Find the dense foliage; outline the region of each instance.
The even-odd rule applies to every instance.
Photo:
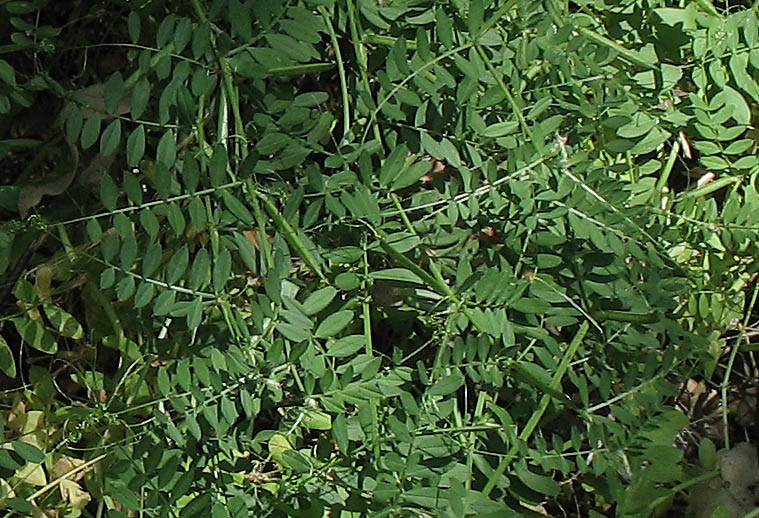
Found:
[[[608,2],[432,0],[111,1],[88,4],[32,0],[0,2],[0,250],[0,367],[7,377],[0,431],[0,505],[22,516],[44,509],[62,516],[269,516],[335,517],[560,515],[571,504],[588,516],[648,516],[666,511],[688,486],[715,474],[691,471],[682,433],[690,417],[674,405],[687,378],[723,384],[723,405],[742,348],[751,349],[749,331],[756,294],[757,132],[759,18],[754,8],[716,8],[704,0],[677,7],[651,0]],[[694,437],[706,469],[714,465],[711,440]],[[717,443],[727,445],[734,426],[725,418]]]

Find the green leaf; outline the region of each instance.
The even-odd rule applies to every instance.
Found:
[[[520,124],[516,121],[507,121],[492,124],[486,127],[482,133],[483,136],[489,138],[496,138],[505,136],[514,133],[518,128]]]
[[[84,121],[80,107],[73,105],[66,119],[65,124],[66,138],[68,142],[75,143],[80,137],[80,135]]]
[[[222,292],[231,272],[231,253],[224,247],[215,259],[214,264],[212,278],[214,293],[220,293]]]
[[[309,339],[310,337],[309,331],[301,326],[280,322],[276,326],[277,331],[283,335],[287,339],[293,342],[302,342]]]
[[[167,289],[156,298],[153,305],[153,309],[154,315],[159,316],[167,315],[173,310],[175,305],[176,291],[169,289]]]
[[[317,430],[330,430],[332,427],[332,423],[331,416],[325,412],[314,410],[309,410],[305,412],[303,423],[307,428]]]
[[[186,222],[183,211],[176,202],[171,202],[168,207],[168,220],[176,235],[180,237],[184,234],[184,231],[186,227]]]
[[[285,452],[292,450],[292,446],[286,436],[280,433],[276,433],[268,440],[268,450],[272,457],[280,463]]]
[[[120,72],[115,72],[109,78],[104,87],[104,102],[106,111],[110,114],[119,115],[119,106],[124,96],[124,89],[125,87],[123,78]],[[111,153],[102,153],[105,155],[109,155]],[[113,122],[120,120],[116,119]]]
[[[471,0],[469,3],[469,10],[467,18],[467,27],[471,36],[476,37],[479,33],[483,24],[484,10],[483,0]]]
[[[340,358],[352,356],[352,355],[366,347],[367,341],[365,335],[348,335],[332,342],[327,342],[327,355]]]
[[[227,178],[227,166],[228,160],[226,148],[220,145],[217,145],[214,150],[213,154],[211,158],[209,167],[210,173],[211,185],[214,187],[218,187],[224,184]]]
[[[107,268],[101,273],[99,281],[99,285],[102,290],[108,289],[114,284],[115,280],[115,268]]]
[[[143,191],[142,186],[136,175],[129,171],[124,171],[122,184],[124,189],[125,190],[130,201],[136,205],[141,205],[143,202]],[[132,225],[131,220],[128,220],[129,232],[132,232]],[[119,234],[125,235],[121,230]]]
[[[17,453],[26,461],[35,464],[41,464],[45,459],[45,454],[33,445],[17,440],[11,443],[14,450]]]
[[[751,123],[751,109],[746,101],[738,91],[728,86],[724,86],[721,91],[712,99],[712,103],[723,104],[732,108],[732,112],[731,116],[736,123],[746,125]]]
[[[134,167],[138,166],[144,154],[145,148],[145,132],[143,124],[139,124],[130,134],[127,140],[126,146],[127,164],[130,166]]]
[[[374,280],[387,281],[393,281],[401,283],[406,283],[422,285],[423,283],[422,279],[414,273],[409,270],[401,268],[391,268],[389,269],[381,270],[370,273],[370,277]]]
[[[134,300],[134,308],[138,309],[147,305],[152,299],[154,295],[155,289],[154,284],[147,282],[142,282],[137,289]]]
[[[0,334],[0,369],[4,374],[10,378],[15,378],[16,374],[16,368],[13,354],[4,337]]]
[[[354,312],[349,310],[343,310],[332,314],[325,318],[319,325],[313,335],[318,338],[328,338],[337,334],[341,331],[353,320]]]
[[[158,143],[156,155],[156,159],[164,165],[169,170],[174,164],[176,160],[176,140],[173,131],[168,130],[162,136]]]
[[[57,343],[53,335],[42,326],[39,322],[23,317],[11,318],[18,333],[25,342],[32,347],[47,354],[55,354],[58,349]]]
[[[283,466],[294,470],[299,473],[309,473],[313,468],[313,464],[309,458],[303,453],[293,449],[283,451],[280,461]]]
[[[44,312],[50,323],[58,334],[62,336],[77,340],[84,338],[84,331],[82,327],[75,317],[58,306],[47,304],[43,305]]]
[[[81,136],[81,145],[83,149],[88,149],[96,142],[100,134],[102,118],[99,113],[94,113],[86,120],[83,126]]]
[[[528,468],[526,462],[522,460],[513,467],[518,479],[531,489],[543,495],[554,497],[560,492],[560,485],[550,477],[534,473]]]
[[[229,17],[233,31],[245,41],[250,40],[252,36],[252,24],[250,11],[249,7],[238,0],[230,0],[228,4],[229,13]]]
[[[127,21],[128,32],[130,39],[133,44],[138,42],[140,37],[140,17],[136,11],[132,10],[129,14]]]
[[[306,315],[313,315],[321,311],[329,305],[337,294],[337,290],[333,287],[329,286],[318,290],[310,294],[303,303],[303,310]]]
[[[15,70],[7,61],[0,59],[0,80],[15,88],[16,84]]]
[[[407,159],[408,149],[405,144],[396,147],[385,160],[379,172],[379,179],[381,184],[386,187],[390,185],[391,181],[400,174],[403,167]]]
[[[101,180],[100,189],[100,197],[103,204],[107,210],[111,211],[115,209],[119,193],[118,187],[113,179],[109,174],[105,174]]]
[[[151,85],[147,78],[141,78],[135,85],[132,91],[131,104],[131,116],[133,120],[138,120],[144,111],[150,99]]]
[[[201,248],[196,254],[190,269],[189,287],[193,290],[201,289],[211,278],[211,271],[210,267],[211,263],[210,259],[210,255],[205,248]]]
[[[445,47],[452,49],[454,45],[453,40],[453,23],[450,17],[447,16],[444,9],[436,9],[435,11],[436,25],[435,23],[438,36]]]
[[[252,243],[248,239],[236,231],[234,234],[235,243],[237,244],[239,255],[246,267],[251,271],[256,271],[258,267],[255,258],[255,249]]]
[[[431,162],[424,160],[415,163],[409,167],[403,168],[398,176],[393,180],[391,188],[392,191],[402,189],[415,184],[426,174],[429,172],[432,166]]]
[[[705,437],[700,440],[698,452],[699,460],[702,467],[707,470],[711,470],[715,468],[717,461],[716,447],[714,443],[711,439]]]
[[[131,234],[123,240],[119,255],[121,268],[126,271],[129,271],[136,262],[138,251],[138,246],[135,235]]]
[[[174,35],[174,53],[180,54],[191,40],[192,36],[192,23],[190,19],[182,16],[177,23]]]
[[[306,107],[313,107],[318,106],[326,102],[329,98],[327,92],[308,92],[296,96],[292,102],[293,106]]]
[[[179,279],[183,276],[189,262],[189,252],[187,246],[185,245],[175,252],[174,254],[167,264],[166,272],[166,279],[169,284],[176,284]]]
[[[203,303],[202,298],[198,296],[190,303],[190,307],[186,317],[187,321],[187,325],[190,330],[193,330],[199,326],[202,320],[203,312]]]
[[[110,485],[108,492],[108,494],[123,506],[128,509],[135,510],[139,510],[141,507],[139,501],[134,492],[122,483],[118,482]]]
[[[431,396],[444,396],[458,391],[464,384],[464,377],[460,372],[456,371],[454,373],[443,377],[436,382],[427,390],[427,394]]]
[[[140,211],[139,220],[140,218],[140,223],[151,238],[154,239],[158,236],[160,226],[157,218],[153,211],[149,209],[145,209]]]
[[[231,213],[241,221],[247,225],[251,225],[255,220],[250,212],[241,201],[225,189],[222,193],[222,198],[225,204]]]
[[[149,277],[156,271],[160,264],[162,259],[162,248],[159,242],[150,242],[142,259],[142,276]]]

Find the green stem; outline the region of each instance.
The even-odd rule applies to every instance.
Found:
[[[346,76],[344,65],[342,57],[338,38],[330,19],[329,14],[324,6],[318,6],[318,10],[322,16],[327,26],[328,31],[332,40],[332,44],[335,52],[335,58],[337,63],[342,97],[343,99],[343,138],[347,135],[351,126],[350,119],[350,108],[349,110],[350,100],[348,94]]]
[[[569,346],[563,357],[550,385],[551,388],[556,389],[560,387],[561,381],[571,361],[579,347],[589,327],[589,323],[584,321]],[[486,496],[490,494],[509,466],[516,456],[519,451],[519,444],[515,442],[489,479],[481,492]],[[519,436],[519,441],[527,441],[532,434],[546,410],[552,398],[550,394],[544,394],[541,399],[537,409],[532,415]]]

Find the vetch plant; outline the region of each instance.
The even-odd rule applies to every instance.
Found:
[[[561,516],[571,504],[585,516],[654,516],[673,511],[674,502],[708,475],[692,473],[684,439],[690,416],[676,408],[681,385],[693,376],[721,386],[724,410],[739,366],[748,369],[755,296],[753,109],[756,91],[751,75],[757,23],[754,9],[725,13],[705,2],[667,8],[641,1],[620,5],[470,0],[458,2],[253,1],[111,3],[108,17],[42,1],[4,3],[11,42],[0,60],[0,161],[24,166],[0,188],[2,281],[10,286],[1,319],[0,367],[15,387],[2,419],[0,505],[19,515],[47,511],[67,516],[374,516]],[[722,435],[727,446],[738,428],[725,416]],[[42,116],[44,122],[25,130],[13,121]],[[50,103],[49,113],[33,113],[32,101]]]

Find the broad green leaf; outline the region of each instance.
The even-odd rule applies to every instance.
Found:
[[[149,209],[141,209],[139,217],[140,223],[145,230],[152,239],[155,239],[158,235],[160,226],[157,218],[153,211]]]
[[[16,368],[13,354],[4,337],[0,334],[0,371],[10,378],[15,378],[16,374]]]
[[[313,468],[313,463],[306,454],[291,448],[290,450],[286,450],[282,453],[280,461],[283,466],[294,470],[299,473],[309,473]]]
[[[297,325],[294,325],[289,323],[279,322],[276,326],[277,330],[287,339],[293,342],[302,342],[310,338],[309,330]]]
[[[83,149],[88,149],[95,143],[100,135],[100,131],[102,119],[101,115],[98,113],[94,113],[84,123],[81,134],[81,145]]]
[[[165,397],[169,395],[172,390],[172,382],[169,376],[168,371],[165,367],[159,367],[156,379],[160,394]]]
[[[190,269],[189,287],[193,290],[201,289],[211,279],[210,256],[208,252],[205,248],[201,248],[196,254]]]
[[[334,341],[327,343],[327,355],[340,358],[351,356],[362,349],[366,347],[367,341],[365,335],[349,335]]]
[[[116,208],[117,201],[119,194],[119,190],[115,182],[111,176],[106,173],[101,180],[100,189],[100,198],[107,210],[111,211]]]
[[[699,460],[702,467],[707,470],[713,470],[717,463],[716,448],[714,442],[710,439],[705,437],[700,440],[698,452]]]
[[[168,207],[168,219],[171,226],[177,236],[181,237],[184,233],[186,226],[186,220],[183,212],[179,205],[175,202],[171,202]]]
[[[130,271],[135,263],[137,258],[138,250],[138,246],[135,235],[133,233],[123,240],[119,255],[121,268],[126,271]]]
[[[332,262],[339,264],[349,264],[355,262],[361,258],[364,252],[360,247],[354,246],[344,246],[332,250],[328,250],[323,253],[324,258]]]
[[[309,92],[298,95],[293,101],[293,106],[308,107],[314,107],[320,105],[328,100],[328,94],[325,92]]]
[[[235,232],[234,235],[236,245],[237,244],[239,255],[246,267],[253,272],[258,269],[255,258],[255,248],[249,239],[239,233]]]
[[[145,133],[144,126],[140,123],[130,134],[127,140],[126,146],[127,164],[130,166],[134,167],[138,166],[144,154],[145,148]]]
[[[72,143],[76,143],[80,136],[84,121],[80,107],[73,105],[66,119],[65,123],[66,139]]]
[[[123,177],[122,185],[130,201],[136,205],[141,205],[143,202],[143,189],[141,184],[136,175],[130,171],[125,171]],[[132,233],[131,224],[131,220],[128,220],[130,229]]]
[[[136,11],[132,10],[129,14],[127,21],[128,34],[132,43],[137,43],[140,38],[140,27],[141,29],[140,17]]]
[[[381,184],[386,187],[390,185],[391,181],[400,174],[403,167],[406,162],[408,153],[408,149],[405,144],[396,147],[385,160],[379,172],[379,179]]]
[[[381,270],[370,273],[370,277],[375,280],[388,281],[393,281],[403,283],[417,284],[422,285],[423,283],[422,279],[409,270],[401,268],[391,268],[389,269]]]
[[[427,394],[431,396],[444,396],[455,392],[461,388],[465,381],[463,376],[460,372],[456,371],[454,373],[443,377],[436,382],[427,390]]]
[[[11,86],[16,86],[15,70],[7,61],[0,59],[0,80]]]
[[[283,454],[287,451],[289,451],[293,448],[290,442],[285,435],[278,433],[269,438],[268,445],[269,452],[273,458],[279,462],[281,462]]]
[[[227,179],[227,166],[228,160],[226,148],[218,144],[215,148],[211,158],[209,167],[210,173],[211,185],[214,187],[218,187],[225,183]]]
[[[222,198],[226,206],[232,214],[245,224],[250,225],[253,223],[254,219],[251,213],[239,199],[226,190],[222,191]]]
[[[45,460],[45,454],[35,446],[19,440],[16,440],[11,443],[13,450],[21,456],[25,460],[30,463],[39,464]]]
[[[202,298],[198,296],[190,303],[190,307],[186,316],[188,328],[192,330],[198,327],[202,321],[203,311],[203,303]]]
[[[174,164],[176,160],[176,140],[173,131],[167,130],[160,139],[157,146],[156,159],[164,165],[169,170]]]
[[[231,254],[225,247],[215,259],[212,276],[213,282],[214,293],[221,293],[229,277],[231,270]]]
[[[313,315],[321,311],[329,305],[337,294],[337,290],[330,286],[318,290],[310,294],[303,303],[303,310],[306,315]]]
[[[303,423],[308,429],[323,430],[330,430],[332,426],[331,416],[325,412],[314,410],[309,410],[305,412]]]
[[[186,17],[181,17],[176,25],[173,42],[174,42],[174,52],[180,54],[185,48],[192,38],[192,23],[190,19]]]
[[[341,331],[353,320],[354,312],[349,310],[343,310],[332,314],[325,318],[318,326],[314,334],[315,337],[320,338],[328,338],[337,334]]]
[[[122,110],[118,110],[124,95],[125,84],[121,73],[117,71],[110,76],[104,87],[104,103],[106,112],[115,115],[119,115]],[[120,122],[119,119],[115,119],[112,123],[118,121]],[[102,153],[102,154],[108,155],[111,153]],[[125,112],[127,108],[124,108],[123,112]]]
[[[137,82],[132,90],[131,105],[131,118],[137,121],[143,113],[150,99],[151,85],[147,78],[142,78]]]
[[[110,288],[115,282],[115,268],[108,268],[102,271],[99,279],[99,283],[100,289],[104,290]]]
[[[84,330],[75,317],[58,306],[50,304],[43,305],[44,312],[50,323],[53,327],[60,335],[77,340],[84,338]]]
[[[471,36],[476,37],[479,33],[483,24],[484,10],[483,0],[471,0],[469,3],[469,10],[467,18],[467,27]]]
[[[176,296],[176,291],[171,289],[167,289],[159,295],[155,300],[153,304],[153,309],[154,315],[159,316],[167,315],[174,309]]]
[[[159,242],[150,242],[142,259],[142,275],[149,278],[158,268],[162,259],[162,248]]]
[[[174,254],[167,264],[166,273],[166,279],[169,284],[175,284],[185,273],[189,260],[189,252],[187,246],[185,245],[175,252]]]
[[[38,350],[48,354],[55,354],[59,348],[53,335],[38,322],[27,317],[17,317],[11,319],[17,331],[25,343]]]
[[[520,299],[511,304],[511,308],[524,313],[539,314],[545,314],[550,308],[550,304],[542,300],[534,298],[520,298]]]
[[[428,161],[423,160],[415,163],[409,167],[403,168],[398,176],[393,180],[391,188],[393,191],[405,188],[415,184],[426,174],[430,171],[432,164]]]
[[[514,465],[515,472],[520,481],[524,483],[529,488],[541,494],[553,497],[557,495],[560,491],[560,485],[550,477],[535,473],[529,469],[524,461],[520,461]]]
[[[444,46],[449,49],[453,48],[453,22],[447,15],[444,9],[435,9],[436,26],[437,34]]]

